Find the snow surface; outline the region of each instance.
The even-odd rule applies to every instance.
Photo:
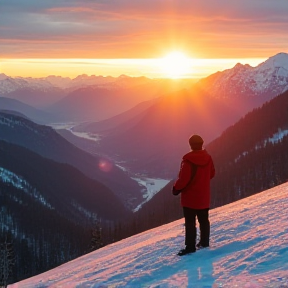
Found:
[[[273,136],[267,140],[270,141],[268,142],[275,143],[281,141],[283,138],[284,137],[288,135],[288,130],[282,130],[279,128],[277,133],[273,134]]]
[[[266,139],[261,143],[256,145],[255,147],[255,151],[263,146],[265,147],[268,142],[272,143],[276,143],[281,141],[284,137],[288,135],[288,130],[283,130],[279,128],[278,127],[278,132],[273,134],[272,137],[270,137]],[[242,157],[243,156],[245,156],[249,154],[249,151],[244,151],[238,156],[234,159],[234,161],[235,163],[239,161]]]
[[[29,195],[34,198],[38,202],[52,210],[56,209],[43,197],[39,191],[35,188],[27,181],[22,177],[0,166],[0,182],[7,183],[11,185]],[[17,199],[14,195],[13,200],[17,202],[22,203],[22,199]],[[12,198],[12,196],[8,194],[8,197]],[[1,209],[0,211],[0,216],[1,214]]]
[[[235,287],[242,288],[266,288],[270,287],[287,288],[288,282],[288,182],[250,197],[210,211],[211,233],[211,247],[180,257],[176,255],[179,249],[183,247],[184,237],[183,219],[156,228],[131,237],[105,247],[76,259],[44,273],[9,286],[10,288],[39,287],[102,287],[148,287],[161,288],[176,287],[231,288]]]
[[[286,53],[279,53],[269,58],[264,62],[258,66],[257,70],[262,71],[278,68],[282,69],[280,70],[286,70],[288,73],[288,54]],[[284,74],[287,75],[287,73]]]
[[[151,178],[141,177],[135,178],[133,177],[131,178],[138,182],[139,185],[145,186],[146,190],[144,191],[146,191],[143,195],[144,201],[136,207],[133,211],[134,212],[138,211],[142,206],[145,203],[152,199],[154,195],[156,195],[162,188],[168,184],[171,180],[162,179],[156,178]]]

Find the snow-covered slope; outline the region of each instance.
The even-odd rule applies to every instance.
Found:
[[[108,246],[74,260],[47,272],[42,274],[9,286],[10,288],[39,287],[149,287],[204,287],[223,288],[243,287],[250,288],[287,287],[288,279],[288,223],[287,219],[288,201],[288,182],[279,186],[250,197],[210,211],[211,232],[211,247],[183,257],[175,256],[179,249],[183,246],[184,234],[183,219],[171,223],[139,234]]]

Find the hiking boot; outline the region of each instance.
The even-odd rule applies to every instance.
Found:
[[[181,256],[192,253],[196,252],[196,249],[192,247],[187,247],[186,245],[186,248],[180,250],[177,255],[180,256]]]
[[[203,244],[200,242],[196,244],[196,248],[199,249],[205,248],[209,247],[209,244]]]

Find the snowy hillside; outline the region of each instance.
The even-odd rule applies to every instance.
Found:
[[[226,287],[231,288],[236,287],[257,288],[274,287],[281,288],[288,287],[288,223],[287,218],[288,204],[288,182],[272,189],[228,205],[210,211],[211,231],[211,247],[186,256],[180,257],[176,255],[179,249],[183,247],[184,235],[183,219],[171,223],[139,234],[110,245],[42,274],[9,286],[10,288],[35,287],[156,287]]]

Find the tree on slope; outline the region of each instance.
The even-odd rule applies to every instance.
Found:
[[[15,263],[15,258],[12,241],[8,241],[8,236],[6,235],[4,239],[1,239],[0,246],[0,287],[4,287],[6,288],[8,285],[9,277],[12,273],[13,271],[13,267]]]
[[[93,227],[91,231],[91,238],[90,251],[93,251],[98,249],[104,246],[102,234],[102,231],[101,222],[97,217],[94,223]]]

